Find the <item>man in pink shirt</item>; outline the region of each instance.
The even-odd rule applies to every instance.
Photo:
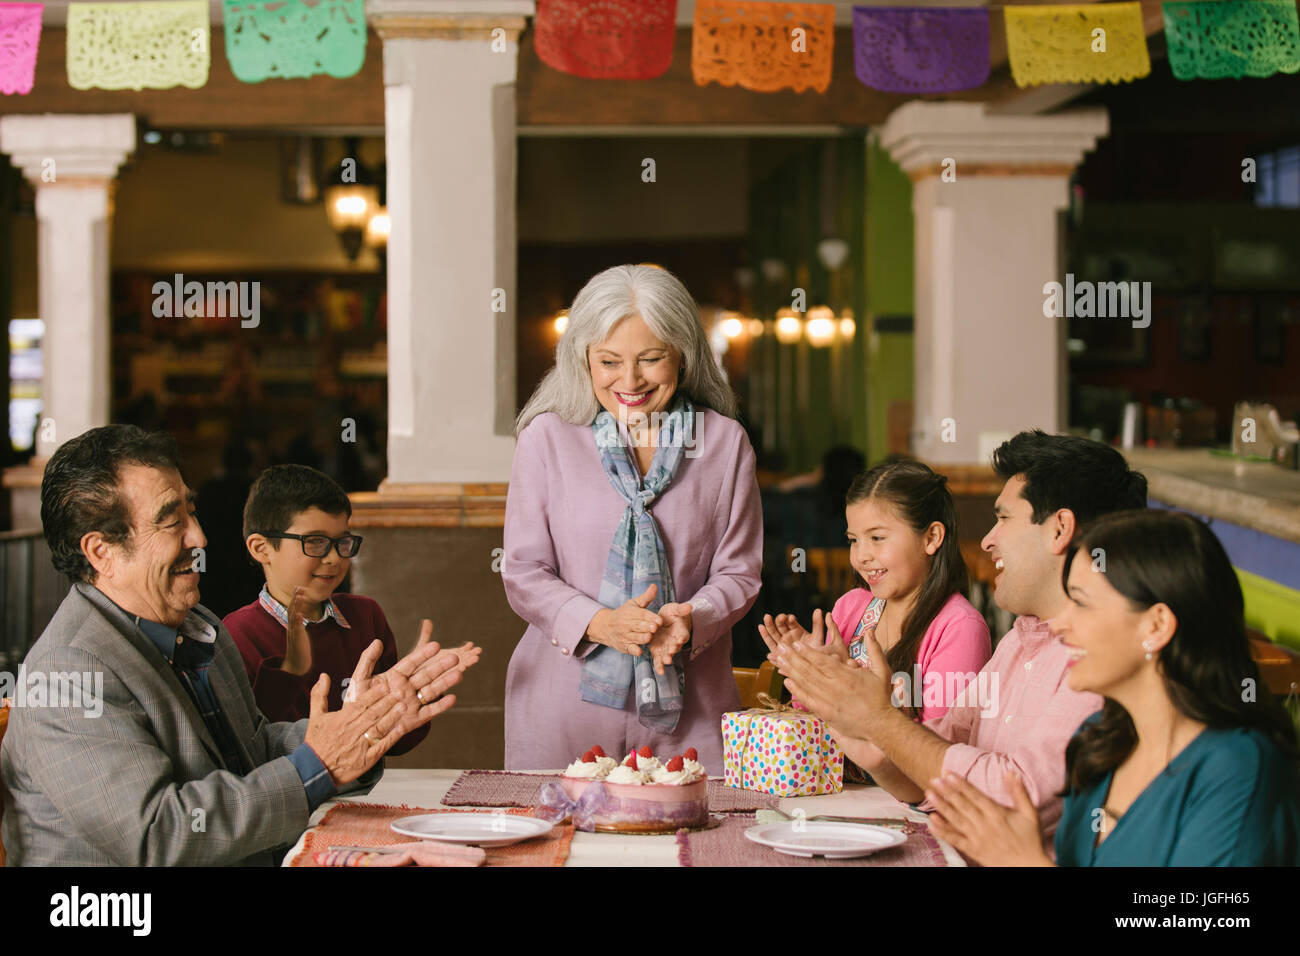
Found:
[[[828,722],[847,755],[899,800],[917,804],[931,780],[945,773],[960,775],[1003,804],[1013,806],[1005,781],[1009,772],[1020,776],[1039,811],[1045,839],[1050,839],[1061,814],[1065,747],[1083,720],[1103,705],[1100,696],[1071,690],[1066,681],[1066,648],[1050,633],[1049,622],[1069,601],[1062,584],[1065,550],[1081,526],[1101,513],[1146,507],[1146,478],[1129,468],[1121,453],[1105,445],[1072,436],[1052,436],[1036,430],[1020,433],[994,451],[993,467],[1005,484],[995,503],[995,526],[981,542],[999,572],[994,582],[996,604],[1018,618],[972,686],[992,689],[994,699],[972,701],[920,726],[891,702],[891,676],[874,637],[867,641],[872,667],[847,664],[804,643],[786,643],[772,654],[795,698]]]

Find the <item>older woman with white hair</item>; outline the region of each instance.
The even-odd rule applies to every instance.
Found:
[[[555,363],[521,413],[506,510],[503,578],[510,605],[529,625],[510,661],[506,685],[505,764],[508,769],[560,769],[596,744],[615,757],[646,745],[665,758],[694,747],[709,774],[723,773],[720,715],[740,705],[730,661],[730,628],[752,605],[760,585],[762,522],[754,453],[736,417],[736,401],[710,351],[697,306],[681,282],[659,267],[623,265],[593,276],[573,302]]]

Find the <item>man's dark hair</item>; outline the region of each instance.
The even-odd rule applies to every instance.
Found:
[[[1108,445],[1075,436],[1050,435],[1038,429],[1021,432],[999,446],[993,454],[993,468],[1003,481],[1022,475],[1026,482],[1021,494],[1033,507],[1032,521],[1039,525],[1059,509],[1068,509],[1074,514],[1077,528],[1105,513],[1147,508],[1147,478],[1140,472],[1132,470],[1121,453]]]
[[[292,524],[296,515],[313,507],[332,515],[344,514],[350,518],[352,513],[351,503],[343,488],[331,477],[313,468],[296,464],[282,464],[267,468],[254,481],[244,509],[243,532],[245,540],[253,533],[283,533]],[[271,546],[278,549],[280,539],[270,539]]]
[[[96,573],[81,550],[81,537],[93,531],[99,531],[110,544],[130,546],[132,527],[129,507],[120,490],[120,469],[128,464],[180,471],[180,456],[175,440],[165,432],[147,432],[134,425],[114,424],[88,430],[59,447],[44,468],[41,490],[41,520],[54,568],[76,582],[94,583]]]

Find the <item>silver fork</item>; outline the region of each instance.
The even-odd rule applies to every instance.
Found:
[[[871,818],[840,816],[820,814],[797,817],[775,808],[764,808],[789,821],[802,820],[807,821],[836,822],[905,828],[910,822],[899,818]]]

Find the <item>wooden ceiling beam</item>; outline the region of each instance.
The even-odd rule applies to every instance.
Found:
[[[371,129],[382,132],[384,125],[384,92],[382,72],[382,42],[373,31],[368,31],[365,63],[359,73],[345,80],[324,76],[289,81],[270,79],[253,85],[236,80],[225,54],[224,30],[212,29],[213,54],[207,85],[195,90],[179,87],[164,90],[118,91],[73,89],[67,82],[65,29],[44,27],[33,88],[28,95],[4,96],[3,113],[135,113],[142,125],[163,129],[240,130],[309,130],[315,128]]]

